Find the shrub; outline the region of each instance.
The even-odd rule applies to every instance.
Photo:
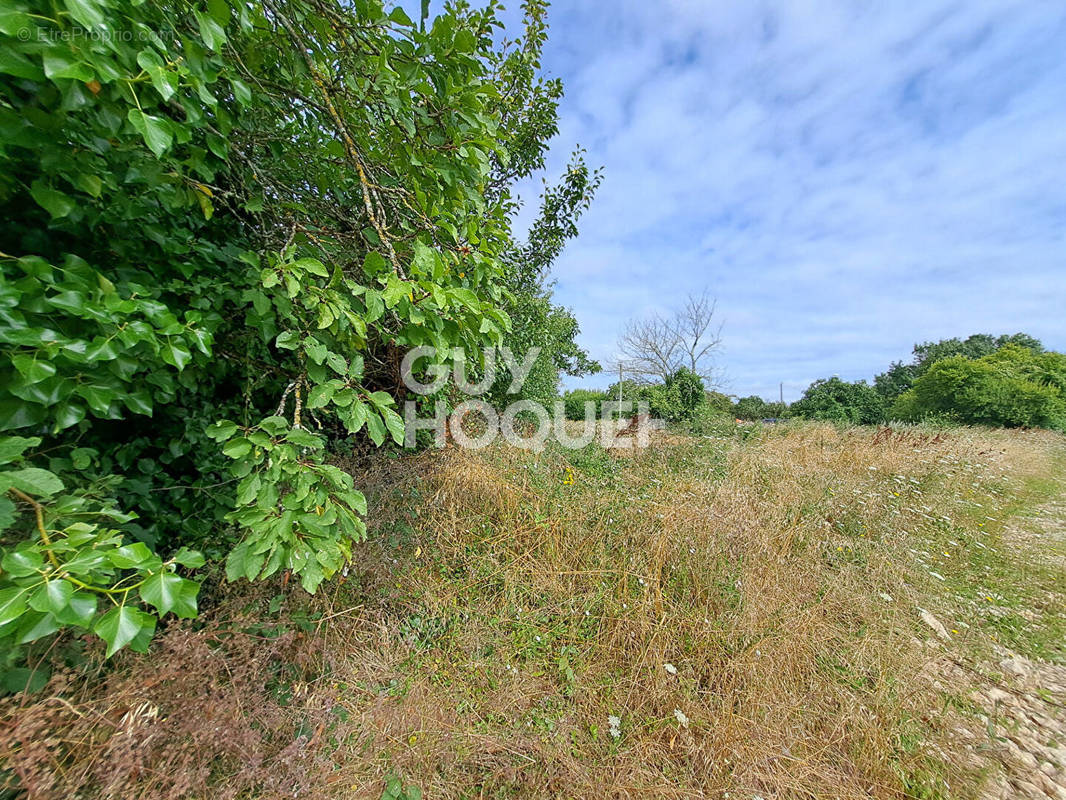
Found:
[[[780,418],[785,416],[788,409],[787,405],[777,402],[771,403],[758,396],[751,396],[738,399],[731,412],[738,418],[745,420],[759,420],[769,418]]]
[[[585,405],[587,401],[594,404],[595,415],[599,417],[603,401],[609,397],[605,393],[597,390],[575,389],[565,393],[563,399],[566,418],[570,420],[585,420]]]
[[[934,363],[892,407],[892,417],[910,422],[946,416],[963,423],[1013,427],[1045,427],[1062,429],[1066,420],[1066,356],[1054,352],[1039,353],[1019,345],[1008,345],[979,359],[973,360],[960,356],[946,358]]]
[[[680,368],[669,376],[665,383],[651,386],[645,391],[652,415],[670,422],[675,422],[692,419],[697,409],[704,401],[705,392],[702,379],[688,368]]]
[[[0,644],[24,645],[68,625],[92,630],[107,641],[107,650],[145,646],[159,615],[196,613],[194,571],[208,558],[224,558],[231,581],[291,571],[309,592],[347,563],[352,543],[364,537],[365,500],[348,475],[325,463],[330,442],[358,434],[376,446],[403,439],[403,421],[395,411],[400,355],[423,344],[472,353],[502,342],[511,324],[504,310],[512,202],[508,186],[537,168],[554,127],[559,85],[537,78],[545,4],[527,4],[527,41],[497,49],[495,6],[479,12],[457,3],[423,26],[377,0],[335,5],[292,0],[235,4],[175,2],[105,4],[72,0],[26,0],[0,24],[0,208],[5,222],[0,235],[0,430],[13,432],[0,442]],[[134,37],[70,35],[76,30],[137,31]]]
[[[878,393],[864,381],[846,382],[835,376],[831,378],[815,381],[805,392],[802,398],[789,408],[791,414],[811,419],[856,424],[871,424],[881,422],[884,418],[884,401]]]

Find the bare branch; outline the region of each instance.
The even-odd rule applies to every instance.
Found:
[[[721,345],[721,323],[716,324],[716,300],[705,291],[698,295],[690,295],[682,308],[669,317],[659,315],[643,320],[634,320],[628,323],[619,340],[619,348],[631,372],[641,381],[664,380],[683,366],[698,375],[709,389],[717,385],[717,375],[712,358]]]

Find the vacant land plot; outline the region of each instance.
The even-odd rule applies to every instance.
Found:
[[[594,444],[582,450],[435,452],[359,466],[372,490],[372,540],[362,547],[347,577],[310,599],[293,585],[217,587],[217,605],[194,625],[171,625],[153,645],[161,659],[126,654],[106,670],[83,656],[36,695],[6,700],[2,747],[11,775],[40,796],[195,797],[708,797],[712,798],[1066,796],[1064,535],[1066,439],[1051,433],[904,429],[844,429],[810,423],[695,437],[661,436],[647,449],[621,456]]]

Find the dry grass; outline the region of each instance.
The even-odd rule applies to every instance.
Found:
[[[226,678],[227,658],[203,661],[197,682],[218,687],[215,703],[260,703],[253,715],[230,714],[228,726],[246,725],[258,738],[239,748],[211,749],[209,793],[190,781],[187,796],[249,796],[254,785],[262,796],[379,797],[387,774],[420,786],[427,797],[966,797],[978,782],[977,767],[960,767],[940,714],[955,688],[930,681],[930,665],[943,656],[917,609],[928,609],[952,632],[950,647],[980,648],[992,636],[1015,635],[1014,644],[1038,649],[1063,608],[1050,604],[1013,635],[993,610],[1028,601],[1009,583],[1025,568],[1030,591],[1057,576],[997,548],[1004,517],[1057,487],[1038,483],[1064,462],[1063,438],[1045,433],[968,431],[893,433],[806,425],[711,438],[662,438],[652,448],[620,457],[595,446],[582,450],[446,452],[378,462],[362,480],[372,486],[373,539],[362,548],[350,579],[309,604],[293,593],[275,620],[282,627],[301,615],[317,621],[290,653],[279,655],[275,643],[262,664],[234,633],[226,652],[258,665],[242,683]],[[85,752],[69,740],[70,715],[50,717],[60,744],[34,754],[26,737],[7,735],[7,752],[20,775],[32,771],[27,761],[48,761],[35,777],[69,773]],[[131,673],[119,671],[102,684],[79,680],[45,690],[69,699],[84,717],[129,702]],[[242,602],[266,617],[268,595],[226,600],[202,633],[167,633],[162,648],[174,637],[213,637]],[[173,675],[140,691],[164,716],[177,713]],[[8,715],[19,725],[42,716],[49,701],[35,700]],[[162,745],[174,736],[152,719],[141,734]],[[298,689],[279,700],[277,687],[287,680]],[[621,718],[619,738],[609,732],[608,716]],[[116,736],[95,731],[95,748]],[[297,679],[286,673],[288,663],[303,664]],[[577,480],[563,483],[568,464]]]

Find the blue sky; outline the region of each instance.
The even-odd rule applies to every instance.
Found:
[[[604,185],[553,273],[558,301],[573,309],[582,327],[581,344],[605,364],[615,359],[618,334],[627,319],[670,309],[690,290],[714,293],[724,326],[720,361],[730,394],[776,397],[780,380],[790,401],[818,377],[869,378],[897,359],[907,359],[914,342],[975,333],[1029,332],[1057,350],[1066,347],[1066,3],[1058,2],[699,2],[695,0],[560,1],[552,5],[544,68],[567,84],[547,177],[559,175],[574,144],[586,147],[590,165],[606,167]],[[609,374],[567,381],[567,385],[607,385]],[[524,186],[527,216],[535,207],[538,182]]]

